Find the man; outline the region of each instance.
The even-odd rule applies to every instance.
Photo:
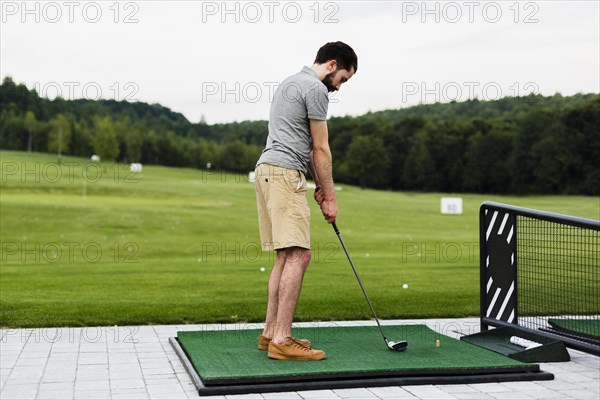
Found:
[[[287,78],[276,90],[270,110],[269,131],[266,146],[256,165],[256,190],[261,242],[264,251],[275,250],[276,255],[268,286],[268,300],[264,330],[259,340],[258,349],[268,351],[268,357],[285,360],[323,360],[326,356],[323,351],[312,349],[308,340],[293,338],[291,332],[293,318],[300,293],[303,277],[311,258],[310,245],[310,212],[306,195],[307,188],[305,174],[309,168],[317,186],[314,197],[328,223],[334,222],[337,214],[337,205],[332,174],[332,159],[328,141],[327,117],[329,93],[337,90],[357,72],[357,56],[351,47],[341,42],[332,42],[324,45],[318,52],[312,68],[305,66],[300,72]]]

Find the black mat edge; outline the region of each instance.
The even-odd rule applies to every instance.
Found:
[[[452,368],[438,369],[394,370],[358,371],[338,373],[325,373],[303,374],[283,376],[250,377],[242,378],[211,378],[209,379],[200,377],[204,385],[208,387],[223,385],[259,384],[264,383],[278,383],[332,380],[339,380],[373,378],[386,378],[409,377],[440,376],[449,375],[453,376],[466,375],[491,374],[531,372],[539,372],[540,369],[538,364],[517,360],[525,363],[520,365],[493,367],[450,369]],[[180,343],[177,337],[175,339],[192,365],[192,368],[196,371],[191,360],[184,347]]]
[[[580,334],[576,334],[566,330],[551,327],[549,328],[539,328],[540,331],[557,335],[570,339],[580,341],[580,342],[589,344],[593,346],[600,346],[600,340],[594,338],[590,336],[584,336]]]
[[[208,387],[227,385],[241,385],[246,384],[251,385],[268,383],[272,384],[279,383],[297,383],[308,382],[317,380],[322,381],[347,380],[360,379],[380,379],[425,377],[448,376],[462,376],[492,374],[515,373],[532,373],[539,372],[539,366],[533,368],[501,368],[461,369],[457,374],[452,374],[447,370],[442,371],[436,370],[402,371],[402,375],[398,377],[398,370],[384,371],[370,371],[336,374],[312,374],[292,375],[285,377],[266,377],[239,379],[209,379],[203,384]]]
[[[205,386],[188,357],[185,351],[180,345],[177,338],[171,337],[169,341],[188,373],[200,396],[227,395],[255,393],[278,392],[329,389],[414,385],[443,384],[464,384],[517,381],[554,380],[554,375],[540,370],[536,372],[531,371],[457,375],[440,375],[418,376],[357,378],[346,379],[306,380],[291,382],[283,382],[229,385]]]
[[[560,326],[560,324],[553,322],[560,319],[551,318],[547,320],[551,328],[541,328],[541,330],[546,331],[553,332],[583,341],[586,341],[596,345],[600,345],[600,336],[596,336],[588,333],[580,332]]]
[[[187,354],[180,345],[176,337],[170,337],[169,342],[173,348],[178,357],[183,364],[184,368],[192,380],[193,384],[200,393],[204,389],[206,389],[202,381],[190,360]]]

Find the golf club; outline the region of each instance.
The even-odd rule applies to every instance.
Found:
[[[346,247],[335,221],[332,224],[335,231],[344,250],[352,268],[373,315],[383,338],[387,346],[390,350],[399,351],[404,351],[407,349],[408,343],[405,341],[396,342],[388,340],[385,335],[377,316],[374,308],[368,296],[352,260]]]

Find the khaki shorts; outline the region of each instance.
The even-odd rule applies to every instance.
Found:
[[[306,178],[301,171],[283,168],[267,164],[260,164],[255,171],[255,179],[260,235],[263,250],[268,251],[293,247],[298,247],[310,249],[310,211],[306,195],[307,189]]]

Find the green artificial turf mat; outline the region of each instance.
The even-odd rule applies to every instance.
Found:
[[[315,379],[331,379],[361,377],[410,376],[514,372],[525,371],[538,372],[540,367],[536,364],[525,364],[471,344],[442,335],[423,325],[403,325],[399,326],[384,326],[386,334],[392,341],[407,340],[409,345],[406,352],[395,352],[388,349],[376,327],[341,327],[337,326],[293,329],[294,336],[311,340],[313,348],[325,350],[328,358],[322,361],[284,361],[268,359],[266,351],[259,351],[256,346],[261,330],[178,331],[177,339],[205,385],[233,384],[263,382],[292,381]],[[440,340],[441,346],[436,349],[435,340]]]
[[[549,324],[556,330],[564,331],[564,332],[592,337],[600,340],[600,319],[571,319],[553,318],[548,320]]]

